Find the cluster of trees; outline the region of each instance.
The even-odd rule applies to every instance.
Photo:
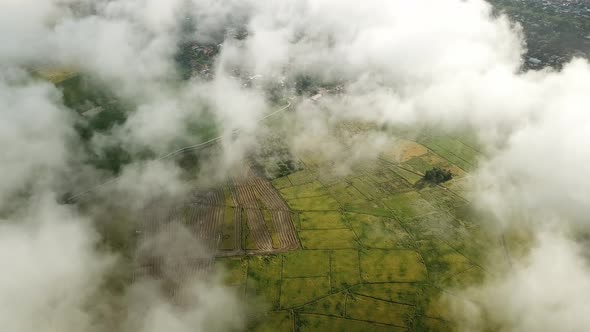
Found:
[[[448,181],[452,179],[452,173],[448,170],[443,169],[438,167],[434,167],[434,168],[425,172],[424,179],[427,182],[437,184]]]
[[[278,173],[277,177],[281,177],[286,176],[293,173],[299,169],[293,160],[287,160],[285,161],[281,161],[277,163],[278,169]]]

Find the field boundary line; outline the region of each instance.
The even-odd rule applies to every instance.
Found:
[[[406,303],[389,300],[382,299],[372,296],[364,294],[357,293],[353,291],[352,294],[356,295],[356,296],[369,298],[374,300],[379,301],[385,302],[393,304],[409,306],[413,307],[417,307],[417,305],[415,304]]]
[[[354,321],[362,322],[379,325],[384,326],[395,327],[404,329],[408,329],[408,327],[406,326],[402,326],[394,324],[390,324],[379,322],[367,320],[351,318],[349,318],[345,311],[345,316],[337,316],[333,315],[323,314],[304,312],[300,312],[299,314],[319,316],[326,317],[330,317],[344,319]]]

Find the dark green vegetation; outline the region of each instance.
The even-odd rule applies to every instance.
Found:
[[[62,82],[57,86],[62,89],[64,105],[80,114],[86,121],[80,121],[78,128],[81,137],[86,140],[90,139],[94,133],[105,133],[113,127],[124,122],[126,118],[125,110],[128,106],[121,103],[109,89],[82,75],[78,75]]]
[[[215,44],[200,44],[194,41],[188,40],[184,40],[179,44],[177,52],[175,55],[175,61],[179,75],[184,80],[188,79],[194,76],[198,76],[205,79],[211,78],[211,69],[214,64],[215,57],[218,52],[218,46]]]
[[[261,331],[447,331],[455,327],[441,298],[447,288],[469,285],[482,279],[485,274],[483,251],[499,247],[497,239],[486,237],[470,211],[469,203],[465,200],[466,172],[448,159],[463,161],[462,166],[475,164],[480,154],[461,138],[440,137],[422,137],[440,152],[411,141],[399,140],[373,163],[355,165],[353,174],[342,177],[334,176],[328,163],[310,156],[299,156],[304,169],[272,181],[296,216],[294,222],[302,250],[259,256],[224,258],[218,261],[227,268],[233,285],[250,297],[257,297],[271,306],[269,312],[259,318],[250,329]],[[442,186],[416,186],[426,173],[433,168],[451,170],[457,175]]]
[[[251,155],[250,159],[252,166],[257,173],[269,179],[280,178],[288,175],[302,169],[303,165],[290,151],[288,148],[288,144],[285,139],[281,134],[274,131],[271,131],[262,138],[257,148]],[[274,126],[271,123],[269,127]]]
[[[130,114],[136,111],[137,105],[118,97],[112,89],[92,78],[82,74],[78,74],[59,82],[56,87],[62,90],[64,105],[76,113],[76,121],[75,128],[86,152],[86,162],[95,168],[107,171],[113,174],[118,174],[124,166],[134,161],[149,160],[159,156],[146,147],[137,149],[132,153],[123,147],[119,139],[110,140],[106,139],[100,144],[92,144],[92,139],[98,135],[108,137],[113,134],[113,130],[124,124]],[[206,141],[218,135],[218,129],[215,118],[206,105],[202,105],[202,112],[196,112],[198,118],[187,118],[185,122],[187,135],[170,146],[171,151],[184,146],[195,144],[195,142]],[[183,169],[193,172],[199,167],[198,160],[205,158],[196,151],[188,151],[178,156],[177,161]]]
[[[404,139],[393,140],[391,147],[372,162],[352,165],[352,173],[338,177],[331,163],[311,155],[294,156],[275,138],[268,139],[276,145],[264,145],[249,159],[250,172],[262,178],[277,177],[271,182],[244,182],[248,177],[235,173],[234,186],[215,189],[215,196],[198,198],[203,210],[217,212],[202,214],[211,219],[196,224],[192,210],[182,213],[182,220],[188,225],[200,225],[197,234],[211,233],[207,237],[220,255],[216,263],[227,271],[227,283],[249,299],[256,298],[268,305],[268,312],[252,321],[249,329],[263,331],[398,331],[449,330],[454,326],[441,297],[448,288],[471,284],[485,276],[483,251],[497,248],[499,241],[484,236],[466,201],[466,173],[475,167],[480,156],[475,144],[463,137],[437,136],[418,136],[415,141]],[[64,82],[64,98],[69,107],[78,112],[89,141],[97,132],[106,133],[125,121],[125,106],[111,95],[93,87],[83,78]],[[103,246],[122,253],[130,266],[134,254],[136,230],[133,222],[122,222],[126,213],[121,212],[122,218],[106,218],[99,231],[109,235]],[[439,186],[419,186],[421,181],[433,168],[452,172],[454,178]],[[181,166],[191,171],[217,149],[213,147],[198,154],[184,153],[178,160]],[[113,292],[125,288],[136,272],[121,268],[121,274],[112,277],[108,283]],[[128,161],[116,151],[104,154],[104,167],[115,172]],[[363,132],[368,127],[348,123],[342,125],[342,134]],[[288,237],[286,225],[293,225],[293,237]],[[199,123],[193,123],[196,131],[207,132]],[[106,111],[103,120],[91,121]]]
[[[508,13],[511,19],[521,24],[526,35],[527,47],[527,56],[540,60],[540,64],[537,60],[526,59],[525,67],[536,68],[547,66],[559,67],[569,60],[574,56],[590,57],[590,40],[584,37],[590,35],[590,3],[585,0],[550,0],[546,1],[528,0],[490,0],[497,11]]]
[[[427,170],[424,175],[424,180],[430,183],[437,184],[439,184],[448,181],[452,179],[452,174],[450,171],[437,167],[435,167],[430,170]]]
[[[83,75],[77,75],[58,84],[58,88],[62,89],[64,105],[78,113],[76,129],[85,146],[88,158],[87,162],[97,168],[115,173],[119,173],[122,167],[132,161],[130,154],[117,144],[107,144],[99,150],[92,149],[89,143],[95,134],[107,135],[115,127],[124,123],[127,117],[127,111],[131,106],[124,103],[119,99],[105,86]]]
[[[448,330],[453,328],[453,322],[440,298],[446,289],[476,282],[486,274],[482,252],[498,247],[499,241],[484,236],[466,201],[466,173],[476,166],[480,153],[470,140],[463,137],[437,136],[418,136],[415,141],[402,139],[394,140],[391,147],[372,162],[352,165],[352,173],[339,177],[331,164],[320,157],[307,155],[295,156],[280,146],[279,139],[269,138],[275,145],[265,145],[250,157],[251,172],[262,178],[276,177],[267,188],[263,183],[241,183],[244,176],[236,174],[242,193],[229,187],[218,189],[214,198],[199,198],[204,210],[213,209],[218,212],[205,214],[211,220],[198,224],[208,232],[220,256],[216,262],[228,272],[227,283],[249,298],[256,298],[269,305],[267,313],[254,320],[250,329],[264,331],[399,331]],[[83,78],[62,82],[66,104],[80,115],[80,135],[88,141],[97,133],[108,133],[123,122],[133,105],[126,105]],[[106,218],[99,231],[109,235],[103,246],[122,253],[128,263],[134,255],[136,230],[133,222],[123,222],[125,211],[120,218]],[[105,151],[99,159],[88,161],[115,172],[130,159],[116,145],[113,152]],[[431,169],[448,170],[454,178],[440,186],[419,186],[421,181]],[[215,153],[214,147],[197,154],[185,153],[177,160],[185,169],[195,171],[201,158],[208,159],[207,153]],[[131,281],[134,271],[123,269],[107,283],[115,293]],[[357,124],[342,124],[342,133],[361,133],[367,128]],[[285,242],[285,225],[293,225],[294,242]],[[196,132],[214,134],[196,121],[193,125]],[[188,216],[196,213],[183,212],[183,223],[196,224]],[[272,189],[279,193],[274,198],[267,189]]]
[[[312,93],[316,91],[318,87],[318,83],[309,75],[298,75],[295,79],[295,88],[297,95],[301,95],[305,93]]]
[[[342,89],[342,81],[338,80],[332,80],[328,81],[316,76],[309,74],[299,74],[294,76],[293,80],[294,84],[294,89],[296,94],[302,96],[310,97],[318,93],[324,94],[337,93]]]

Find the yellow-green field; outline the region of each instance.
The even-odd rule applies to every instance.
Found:
[[[57,84],[62,82],[77,75],[78,75],[78,71],[72,69],[64,68],[42,68],[37,70],[34,72],[42,78],[47,80],[55,84]]]
[[[454,323],[440,297],[456,287],[464,287],[479,281],[486,275],[485,254],[503,245],[498,239],[487,236],[472,213],[468,199],[470,190],[468,173],[476,168],[481,152],[469,138],[440,135],[409,135],[395,140],[373,161],[352,165],[350,174],[339,176],[321,156],[302,155],[294,157],[303,168],[288,175],[268,181],[258,174],[253,181],[249,167],[216,191],[215,200],[199,202],[204,206],[197,217],[192,208],[181,212],[179,220],[192,227],[197,223],[217,226],[196,228],[211,231],[208,238],[217,254],[216,266],[225,273],[225,283],[265,312],[253,318],[249,331],[447,331],[453,329]],[[39,69],[36,75],[64,86],[64,99],[70,107],[84,104],[88,97],[81,79],[73,69]],[[422,183],[423,174],[434,167],[449,169],[453,175],[453,180],[437,186]],[[123,112],[119,108],[107,111],[100,115],[112,117],[103,128],[109,128]],[[528,240],[524,234],[515,239],[507,238],[508,250],[518,252],[521,247],[510,245]],[[355,134],[366,130],[361,125],[346,124],[344,130]],[[97,93],[93,100],[104,102],[115,100],[109,93]],[[119,233],[135,233],[134,227]]]
[[[484,237],[465,197],[468,190],[466,172],[474,168],[480,155],[474,146],[454,137],[421,137],[416,141],[400,140],[370,165],[359,165],[352,176],[338,178],[318,167],[322,162],[312,158],[300,157],[308,168],[271,181],[294,214],[294,223],[302,249],[263,256],[241,256],[219,260],[227,269],[229,284],[244,288],[245,294],[252,295],[267,305],[268,312],[252,324],[251,329],[257,331],[448,331],[454,326],[439,298],[447,288],[467,285],[482,279],[485,273],[483,251],[499,245],[497,239]],[[425,185],[420,181],[424,172],[435,166],[443,167],[452,171],[454,180],[439,186]],[[231,242],[231,229],[227,229],[229,236],[224,242]]]

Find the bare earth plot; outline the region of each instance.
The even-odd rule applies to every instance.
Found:
[[[269,181],[255,174],[248,168],[240,179],[233,179],[231,187],[231,194],[233,207],[240,210],[245,213],[249,230],[257,251],[261,253],[265,252],[270,253],[296,249],[299,248],[299,241],[293,223],[293,216],[288,206],[278,192]]]
[[[226,187],[194,192],[181,206],[156,206],[148,211],[140,222],[137,230],[140,246],[137,257],[134,278],[139,279],[145,276],[153,277],[164,281],[168,291],[173,298],[185,280],[192,278],[203,278],[209,275],[215,264],[214,256],[221,257],[280,253],[301,248],[294,224],[293,215],[287,204],[269,181],[251,172],[249,168],[245,168],[243,174],[230,180]],[[158,252],[156,248],[166,248],[164,252]]]
[[[219,260],[235,276],[242,276],[235,283],[243,286],[248,294],[263,297],[270,305],[271,311],[250,327],[254,331],[447,331],[455,326],[438,300],[445,288],[469,284],[481,279],[485,272],[482,251],[499,245],[496,239],[485,238],[470,216],[468,202],[461,196],[463,181],[479,156],[475,149],[457,139],[437,138],[425,139],[426,145],[404,140],[402,147],[390,149],[371,165],[359,166],[352,176],[336,178],[315,167],[322,162],[302,157],[308,168],[272,181],[275,190],[270,190],[268,182],[255,177],[245,183],[237,183],[236,187],[251,187],[237,193],[236,205],[243,209],[264,209],[283,212],[289,223],[273,215],[273,227],[279,236],[280,250],[300,240],[300,250],[270,252],[268,233],[264,239],[263,256],[238,256]],[[456,177],[448,186],[417,186],[424,171],[434,166],[448,167]]]
[[[499,245],[498,241],[485,237],[469,212],[469,205],[463,196],[469,189],[467,171],[473,168],[479,156],[477,150],[456,138],[422,137],[419,142],[403,141],[401,147],[388,149],[372,164],[356,165],[353,174],[342,177],[333,176],[320,159],[301,156],[307,168],[269,182],[247,166],[223,187],[196,192],[181,206],[155,208],[146,215],[137,237],[165,244],[166,251],[160,253],[147,247],[138,251],[135,279],[148,275],[164,280],[164,288],[181,304],[180,290],[185,279],[205,277],[217,266],[222,266],[227,273],[227,283],[248,297],[262,299],[270,310],[247,329],[261,331],[446,331],[455,327],[445,308],[438,300],[445,289],[479,281],[486,272],[482,252]],[[434,166],[449,168],[456,178],[442,186],[429,186],[419,183],[423,173]]]

